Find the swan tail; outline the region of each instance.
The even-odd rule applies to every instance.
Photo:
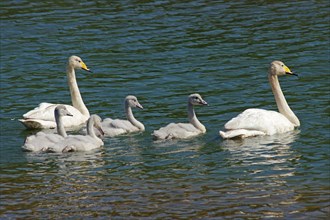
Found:
[[[51,129],[56,128],[56,123],[51,121],[44,121],[36,119],[19,119],[20,122],[28,129]]]
[[[67,147],[63,148],[62,152],[64,153],[69,152],[75,152],[76,151],[76,147],[72,146],[65,146]]]
[[[219,132],[220,136],[224,139],[241,138],[251,137],[256,136],[260,136],[265,135],[265,133],[261,131],[253,130],[239,129],[235,129],[237,130],[220,131]]]
[[[23,118],[27,119],[28,118],[33,118],[37,116],[35,115],[38,115],[49,108],[49,107],[54,106],[54,104],[45,102],[44,102],[42,103],[41,103],[36,107],[33,109],[29,111],[24,114],[23,113]],[[55,106],[56,108],[56,105]]]
[[[158,135],[156,131],[155,130],[152,134],[154,140],[158,140],[162,138],[160,137],[159,134]]]
[[[155,141],[156,140],[162,140],[169,139],[169,138],[171,135],[160,131],[158,130],[157,130],[153,132],[152,135]]]

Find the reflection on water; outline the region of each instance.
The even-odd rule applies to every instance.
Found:
[[[229,151],[231,156],[228,160],[237,161],[239,160],[243,163],[239,165],[243,165],[246,163],[247,166],[252,165],[267,165],[286,162],[284,160],[289,160],[291,156],[296,158],[300,157],[294,153],[291,149],[291,145],[299,136],[300,130],[295,130],[284,134],[278,134],[271,136],[261,136],[243,139],[224,140],[222,144],[223,148],[224,149]]]
[[[329,215],[329,141],[330,137],[328,80],[329,46],[329,1],[261,1],[258,5],[250,1],[116,1],[78,2],[62,1],[7,1],[1,4],[1,67],[0,118],[1,122],[0,145],[0,218],[19,219],[115,218],[124,219],[247,219],[273,218],[294,219],[326,219]],[[85,103],[91,113],[106,117],[124,118],[122,100],[129,93],[138,97],[145,109],[134,114],[146,127],[146,132],[105,139],[105,147],[93,152],[60,154],[22,152],[21,147],[26,136],[33,134],[15,120],[41,102],[70,103],[65,72],[65,62],[72,53],[81,56],[94,72],[90,74],[77,72],[78,83]],[[299,79],[283,77],[281,85],[287,99],[302,124],[299,130],[285,134],[238,140],[222,140],[217,133],[228,120],[248,108],[255,107],[275,110],[275,102],[266,77],[268,63],[275,59],[281,59],[300,75]],[[188,140],[164,142],[154,142],[150,134],[162,125],[175,121],[186,121],[186,95],[197,92],[206,97],[210,107],[197,110],[198,117],[208,129],[206,134]]]
[[[161,218],[165,215],[174,217],[183,216],[189,218],[211,216],[215,217],[234,216],[238,218],[278,217],[299,218],[303,216],[304,209],[302,204],[307,202],[311,195],[306,193],[299,187],[294,187],[296,171],[295,164],[299,164],[300,155],[291,148],[300,134],[299,130],[282,135],[259,137],[241,140],[228,140],[222,141],[218,139],[211,143],[206,144],[204,139],[155,143],[150,146],[144,146],[139,143],[142,134],[118,137],[109,140],[108,145],[98,151],[85,153],[78,152],[65,154],[29,153],[25,154],[27,162],[24,169],[17,169],[21,165],[17,164],[3,170],[1,187],[2,191],[1,196],[5,201],[15,200],[15,206],[9,203],[1,208],[6,211],[8,217],[13,212],[17,216],[26,216],[19,210],[32,210],[28,215],[36,217],[56,218],[60,212],[62,216],[96,217],[100,216],[143,217]],[[327,211],[323,208],[321,212],[317,210],[311,212],[312,215],[318,216]],[[327,198],[323,195],[318,195],[322,200]],[[142,138],[152,138],[143,134]]]
[[[258,210],[262,210],[267,206],[267,212],[260,212],[270,217],[280,217],[295,218],[299,217],[301,198],[306,198],[306,194],[300,190],[295,190],[292,186],[297,184],[296,177],[298,171],[295,167],[302,156],[291,147],[300,135],[300,131],[296,130],[288,133],[269,136],[261,136],[247,139],[227,140],[222,142],[222,148],[230,153],[226,160],[235,169],[244,170],[244,175],[239,175],[233,184],[237,186],[233,188],[239,191],[234,190],[231,195],[235,194],[239,195],[239,201],[245,204],[250,204]],[[315,210],[310,216],[316,216],[321,213]],[[323,195],[318,196],[325,197]]]

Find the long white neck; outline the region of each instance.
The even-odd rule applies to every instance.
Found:
[[[62,121],[62,116],[61,116],[57,113],[55,113],[55,118],[57,126],[57,133],[62,136],[65,137],[67,136],[64,126],[63,122]]]
[[[127,120],[133,124],[133,125],[139,129],[139,130],[144,131],[145,129],[144,125],[136,119],[135,118],[132,111],[131,107],[127,106],[129,105],[125,103],[125,111]]]
[[[72,105],[81,112],[84,116],[89,117],[90,115],[88,110],[84,103],[80,93],[76,79],[74,67],[68,66],[67,69],[67,73],[68,83],[70,90]]]
[[[202,131],[202,133],[205,133],[206,131],[206,129],[204,125],[198,120],[194,110],[193,106],[189,101],[188,103],[188,115],[189,121],[193,126]]]
[[[279,112],[287,118],[295,127],[300,126],[300,122],[296,115],[294,113],[289,106],[281,89],[277,75],[272,75],[270,72],[268,76],[268,77],[276,102]]]

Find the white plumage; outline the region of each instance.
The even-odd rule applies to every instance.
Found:
[[[82,69],[88,71],[90,71],[80,57],[75,56],[71,56],[68,61],[67,69],[67,73],[68,83],[70,89],[72,105],[64,105],[69,112],[74,116],[72,117],[67,117],[63,119],[63,124],[65,128],[73,128],[81,125],[85,123],[88,119],[90,115],[88,110],[84,103],[80,93],[76,79],[75,73],[75,69]],[[44,102],[39,104],[39,106],[23,115],[23,119],[18,120],[23,123],[23,125],[30,129],[44,129],[55,128],[56,124],[53,112],[58,104],[48,103]]]
[[[270,66],[269,71],[269,80],[279,111],[279,112],[267,110],[251,108],[246,110],[240,114],[236,117],[232,119],[225,124],[225,131],[219,131],[221,137],[225,138],[233,138],[237,137],[244,138],[252,136],[265,135],[272,135],[278,133],[284,133],[292,130],[296,127],[300,126],[299,119],[295,115],[288,105],[280,87],[278,76],[284,75],[286,74],[291,75],[295,75],[283,62],[279,61],[273,61]]]

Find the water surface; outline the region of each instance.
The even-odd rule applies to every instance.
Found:
[[[10,1],[1,2],[1,121],[0,174],[1,218],[64,218],[165,219],[222,219],[243,218],[324,219],[329,216],[330,198],[329,148],[330,132],[329,54],[330,48],[329,1],[212,1],[120,1],[112,4],[106,1],[90,2],[62,1],[50,2]],[[127,94],[136,95],[145,109],[134,111],[135,115],[146,127],[146,132],[105,139],[105,146],[99,151],[85,153],[55,154],[25,153],[21,149],[25,137],[35,132],[26,130],[16,119],[43,101],[70,103],[65,72],[66,59],[73,54],[80,56],[94,73],[77,72],[79,86],[85,102],[90,111],[104,117],[124,118],[123,101]],[[299,77],[282,77],[280,81],[288,102],[301,121],[301,128],[285,134],[241,140],[222,140],[217,133],[228,120],[247,108],[254,107],[276,110],[275,102],[267,80],[267,69],[270,62],[275,59],[284,61]],[[186,96],[197,91],[210,105],[196,108],[199,119],[207,128],[207,134],[189,140],[164,142],[154,142],[150,135],[152,131],[171,122],[186,122]]]

